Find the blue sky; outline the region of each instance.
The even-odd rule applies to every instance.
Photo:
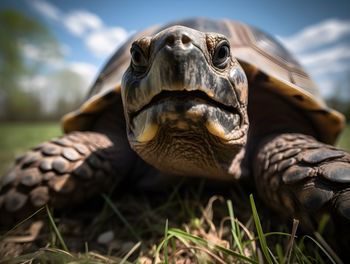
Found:
[[[296,56],[302,63],[320,86],[323,95],[329,96],[350,71],[350,1],[298,0],[293,1],[253,0],[239,1],[235,0],[189,1],[180,0],[166,1],[132,1],[92,0],[88,1],[54,0],[25,0],[21,1],[1,0],[0,9],[13,8],[21,11],[40,20],[48,26],[60,43],[64,56],[63,62],[57,63],[78,73],[90,83],[116,47],[122,43],[129,34],[155,24],[160,24],[181,18],[197,16],[217,18],[228,18],[245,22],[261,28],[280,39]],[[28,54],[40,54],[33,48],[27,47]],[[40,76],[41,85],[45,85],[44,76]]]

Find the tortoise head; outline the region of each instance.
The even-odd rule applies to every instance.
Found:
[[[131,48],[131,62],[123,77],[122,86],[122,97],[127,127],[127,134],[131,147],[146,161],[160,170],[174,174],[187,175],[198,175],[212,177],[230,177],[229,171],[233,161],[243,149],[246,142],[248,126],[247,105],[247,79],[244,72],[238,62],[232,55],[229,41],[225,36],[215,33],[205,33],[181,26],[172,26],[151,37],[144,37],[135,41]]]

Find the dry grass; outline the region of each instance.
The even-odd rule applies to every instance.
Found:
[[[2,237],[0,252],[4,259],[1,263],[170,263],[337,263],[337,258],[324,242],[322,238],[295,235],[298,226],[292,223],[274,224],[282,222],[272,212],[266,211],[259,201],[255,204],[253,198],[245,194],[246,190],[238,189],[221,192],[221,196],[214,195],[219,190],[205,187],[206,183],[203,179],[200,184],[185,186],[181,183],[172,189],[157,193],[131,192],[111,198],[105,195],[97,202],[91,202],[89,206],[54,217],[55,214],[45,208],[27,220],[14,230]],[[32,241],[23,242],[24,235],[38,222],[42,223],[40,231]]]

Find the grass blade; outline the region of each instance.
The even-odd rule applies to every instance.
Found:
[[[168,219],[166,219],[165,230],[164,245],[164,260],[165,264],[168,264]]]
[[[229,213],[231,225],[231,232],[233,236],[235,243],[237,246],[240,253],[240,254],[244,255],[243,251],[241,238],[239,233],[239,229],[236,223],[233,210],[232,202],[231,200],[227,200],[227,205]]]
[[[323,216],[322,214],[321,220],[319,222],[318,228],[317,232],[320,234],[324,234],[323,233],[326,227],[330,220],[330,215],[328,214],[324,214]]]
[[[253,197],[252,193],[251,195],[250,193],[250,200],[253,216],[259,239],[260,245],[267,262],[270,264],[274,263],[273,262],[270,255],[269,250],[267,245],[265,236],[263,232],[261,224],[257,211]]]
[[[271,250],[269,249],[271,248],[267,248],[269,253],[270,253],[270,255],[272,258],[274,262],[278,264],[278,262],[276,258],[273,254]]]
[[[342,263],[342,262],[339,257],[329,245],[324,239],[321,235],[320,233],[316,232],[314,234],[315,238],[329,254],[335,261],[337,263]]]
[[[197,245],[214,249],[226,255],[235,257],[242,260],[247,261],[247,262],[257,264],[258,262],[232,250],[219,245],[213,244],[204,239],[197,236],[192,235],[186,232],[179,229],[174,228],[170,228],[172,229],[169,229],[168,234],[179,239],[181,241],[189,241]]]
[[[173,236],[174,235],[170,235],[166,234],[166,236],[164,240],[159,243],[155,251],[154,255],[155,263],[158,263],[159,261],[159,255],[162,247],[164,247],[165,242],[167,241],[165,240],[170,240]]]
[[[104,194],[102,194],[102,196],[106,202],[110,207],[113,211],[119,218],[130,232],[138,241],[141,241],[141,239],[136,233],[129,223],[128,222],[119,211],[110,199]]]
[[[21,225],[43,210],[45,208],[44,206],[40,208],[36,211],[27,217],[23,220],[18,223],[4,234],[0,236],[0,241],[2,240]]]
[[[307,235],[305,235],[304,238],[307,238],[317,245],[321,250],[328,258],[333,264],[337,264],[337,263],[328,252],[325,249],[318,241],[311,237]],[[339,261],[341,262],[337,262],[339,263],[342,263],[339,259],[338,261]]]
[[[275,250],[277,255],[278,261],[279,264],[283,264],[284,262],[284,256],[281,244],[279,244],[279,243],[275,245]]]
[[[120,262],[119,264],[123,264],[126,263],[128,258],[140,247],[141,243],[141,241],[138,242],[138,243],[134,245],[131,249],[124,257]]]
[[[295,219],[293,219],[293,224],[291,237],[288,244],[286,252],[286,263],[289,264],[291,259],[292,253],[293,248],[296,235],[296,232],[299,224],[299,220]]]
[[[61,235],[61,234],[58,229],[52,216],[49,208],[47,204],[46,207],[46,209],[49,219],[51,225],[54,230],[54,231],[57,236],[64,251],[68,252],[68,248],[65,243]]]

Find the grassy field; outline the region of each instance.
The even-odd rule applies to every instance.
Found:
[[[338,141],[338,146],[348,151],[350,151],[350,125],[347,125],[344,131],[341,135]]]
[[[58,122],[53,122],[51,123],[0,123],[0,175],[4,173],[6,170],[12,163],[15,157],[21,154],[26,150],[36,145],[45,140],[58,136],[62,134],[61,129]]]
[[[293,235],[298,227],[297,223],[280,222],[271,224],[271,219],[278,218],[263,210],[261,200],[255,205],[253,199],[239,190],[220,195],[203,192],[205,183],[183,190],[181,183],[172,190],[165,192],[165,196],[160,195],[152,198],[142,192],[129,190],[115,202],[107,196],[103,196],[104,208],[87,217],[84,211],[84,217],[92,221],[82,223],[74,212],[73,218],[59,219],[51,216],[48,208],[41,210],[41,214],[46,211],[43,230],[38,241],[18,250],[20,256],[13,261],[0,263],[68,263],[153,263],[203,263],[263,263],[301,263],[337,263],[337,258],[331,249],[324,250],[328,245],[318,233],[318,237],[301,236],[296,239]],[[0,175],[4,172],[15,156],[43,141],[62,134],[58,123],[43,123],[39,124],[0,124]],[[337,144],[344,149],[350,150],[350,126],[348,126]],[[96,239],[109,233],[114,229],[114,236],[109,244],[96,246]],[[15,248],[19,243],[7,243],[7,247]],[[15,232],[12,238],[21,238]],[[0,233],[0,257],[2,250]],[[6,231],[5,239],[11,238]],[[75,226],[74,233],[69,230]],[[20,225],[19,234],[23,232]],[[240,215],[240,221],[235,217]],[[80,243],[80,249],[75,247]]]

